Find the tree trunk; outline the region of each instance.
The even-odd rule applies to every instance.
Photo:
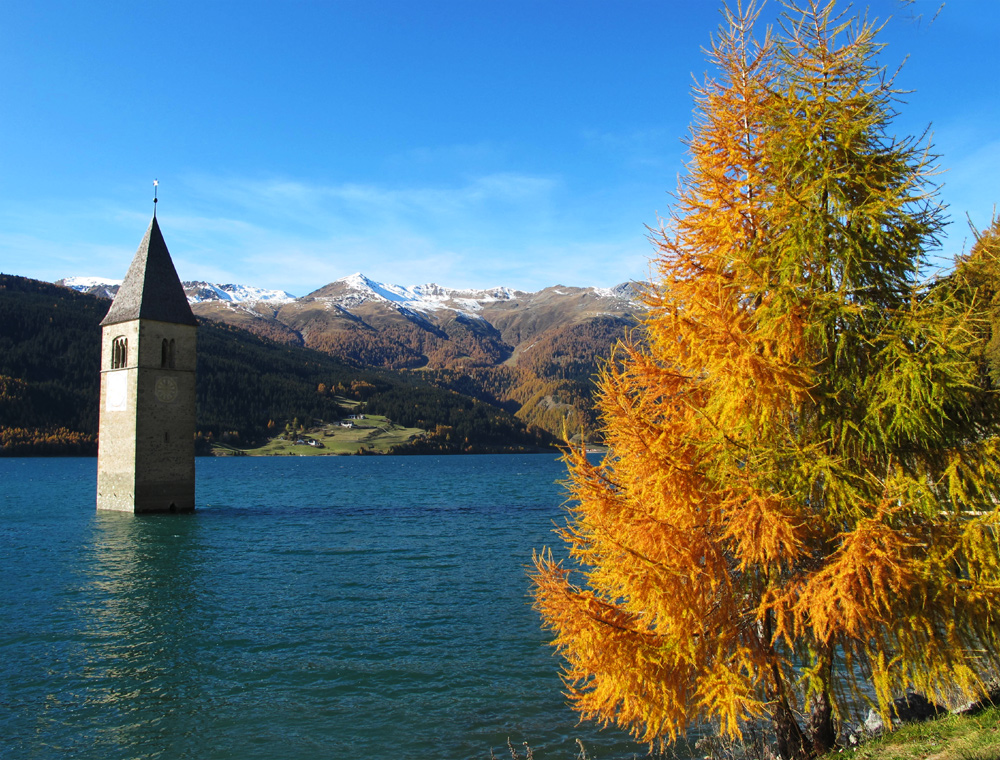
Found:
[[[772,709],[772,722],[776,737],[778,754],[782,760],[804,760],[810,756],[805,738],[792,712],[785,701],[781,698]]]
[[[821,682],[821,689],[811,695],[809,703],[808,735],[814,754],[823,754],[834,748],[837,739],[833,718],[833,711],[830,699],[830,687],[832,676],[832,648],[828,644],[821,647],[818,656],[819,671]]]
[[[832,706],[827,693],[824,689],[823,693],[815,694],[810,698],[810,711],[808,723],[808,730],[809,738],[814,754],[823,754],[834,748],[836,741],[836,733],[834,725]]]
[[[772,661],[770,667],[771,682],[768,686],[768,697],[771,704],[771,720],[776,739],[778,754],[782,760],[804,760],[809,757],[806,740],[789,706],[782,671],[771,649]],[[770,650],[772,639],[772,615],[768,611],[761,622],[761,644]]]

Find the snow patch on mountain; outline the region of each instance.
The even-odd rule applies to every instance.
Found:
[[[237,284],[217,284],[200,281],[186,281],[181,283],[189,302],[193,304],[208,301],[219,301],[229,304],[256,303],[262,302],[278,305],[295,301],[295,296],[283,290],[272,290]],[[79,291],[113,298],[123,281],[97,277],[69,277],[56,281],[56,284]]]
[[[603,288],[597,287],[593,288],[594,293],[601,297],[616,299],[622,299],[637,303],[641,302],[641,293],[644,287],[643,283],[631,282],[625,282],[610,288]]]
[[[475,317],[485,303],[513,300],[520,292],[503,286],[481,290],[457,289],[443,287],[434,283],[408,287],[378,282],[370,279],[361,273],[356,273],[335,281],[332,285],[341,285],[344,292],[332,297],[332,301],[348,306],[360,305],[366,301],[383,301],[393,304],[398,308],[421,312],[448,310],[463,312]]]
[[[217,284],[205,282],[183,282],[183,287],[190,303],[198,303],[206,301],[220,301],[228,303],[254,303],[263,302],[273,304],[283,304],[296,300],[294,296],[286,291],[280,290],[272,290],[237,284]]]
[[[122,284],[122,280],[114,280],[98,277],[89,277],[82,276],[78,277],[71,277],[60,280],[55,283],[79,291],[84,291],[90,288],[99,287],[117,287]]]
[[[482,318],[479,312],[491,304],[529,299],[536,294],[501,286],[479,290],[447,288],[434,283],[407,287],[375,281],[358,272],[334,281],[316,293],[315,299],[347,312],[365,302],[380,302],[390,304],[395,309],[417,313],[452,311],[477,319]],[[201,281],[186,281],[182,283],[189,303],[219,302],[232,307],[264,303],[275,307],[298,300],[290,292],[237,284],[220,284]],[[76,290],[113,298],[123,281],[97,277],[68,277],[56,283]],[[611,288],[586,288],[596,297],[639,304],[638,288],[631,283],[623,283]],[[572,293],[557,286],[550,291],[555,295],[575,297]]]

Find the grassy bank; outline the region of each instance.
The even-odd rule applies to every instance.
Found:
[[[871,739],[858,747],[828,754],[825,759],[859,760],[1000,760],[1000,707],[992,707],[973,716],[958,716],[950,715],[939,719],[904,725],[894,732]]]
[[[281,456],[314,456],[356,454],[362,449],[374,453],[383,453],[393,446],[405,443],[426,431],[416,428],[409,428],[394,424],[384,417],[377,415],[366,415],[358,419],[334,422],[312,427],[301,432],[273,438],[259,448],[239,449],[223,445],[216,445],[213,452],[218,455]]]
[[[825,755],[818,756],[815,760],[1000,760],[1000,706],[994,706],[973,715],[960,716],[948,714],[936,719],[899,725],[895,731],[864,739],[860,745],[835,750]],[[741,743],[715,736],[705,737],[694,744],[681,743],[678,747],[668,748],[663,758],[693,757],[708,760],[772,760],[776,757],[773,746],[764,734],[751,731]]]

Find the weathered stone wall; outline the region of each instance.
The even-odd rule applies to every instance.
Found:
[[[187,511],[195,508],[195,467],[194,462],[196,327],[142,319],[104,327],[102,355],[101,413],[98,466],[98,508],[140,512]],[[123,411],[108,410],[107,389],[122,381],[109,376],[127,372],[127,408]],[[111,370],[111,344],[117,335],[128,338],[128,364],[125,370]],[[164,366],[163,340],[173,341],[173,366]]]
[[[98,483],[97,508],[134,512],[134,485],[136,410],[135,402],[138,373],[139,322],[133,321],[104,327],[102,331],[101,382],[99,414]],[[112,342],[120,336],[127,340],[126,368],[112,369]]]

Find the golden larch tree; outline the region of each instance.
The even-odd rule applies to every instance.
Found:
[[[1000,568],[993,498],[1000,480],[995,433],[996,400],[983,386],[974,354],[984,323],[974,287],[920,281],[925,253],[943,224],[928,178],[932,159],[916,140],[889,136],[895,92],[877,63],[876,25],[835,15],[833,2],[808,1],[787,7],[780,35],[755,41],[755,6],[730,10],[709,54],[717,74],[695,89],[698,113],[688,145],[691,158],[671,216],[653,235],[659,248],[640,338],[623,341],[599,378],[599,408],[609,454],[595,464],[580,449],[569,452],[570,519],[560,531],[571,555],[566,563],[541,553],[533,575],[536,603],[566,662],[564,676],[573,705],[587,718],[620,724],[642,741],[671,741],[696,722],[738,737],[748,721],[769,717],[783,758],[803,757],[832,747],[848,695],[861,696],[868,682],[887,721],[892,695],[909,685],[941,699],[952,687],[971,694],[996,656]]]

